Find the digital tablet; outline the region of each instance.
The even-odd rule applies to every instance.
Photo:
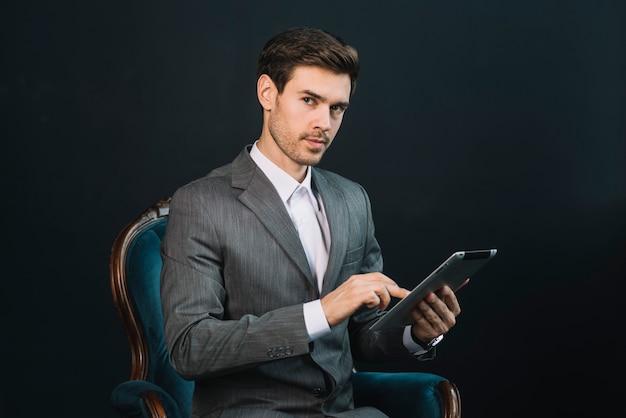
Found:
[[[423,299],[431,292],[435,292],[446,285],[455,291],[468,279],[496,255],[497,249],[460,251],[454,253],[415,287],[406,297],[402,299],[387,312],[378,319],[370,328],[370,330],[379,330],[392,327],[401,327],[412,323],[411,310]]]

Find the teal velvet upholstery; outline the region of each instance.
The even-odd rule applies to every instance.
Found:
[[[111,255],[111,284],[114,301],[128,337],[132,356],[131,377],[113,388],[111,396],[112,405],[121,417],[164,418],[189,418],[191,411],[191,401],[194,383],[181,378],[169,363],[164,337],[162,312],[160,306],[160,273],[161,267],[160,246],[166,227],[169,199],[158,203],[121,231],[114,244]],[[354,372],[353,379],[356,406],[368,405],[377,407],[391,417],[434,418],[460,418],[460,400],[456,387],[446,379],[435,374],[412,372]],[[156,394],[161,412],[156,411],[145,398],[146,393]]]
[[[168,418],[190,417],[191,411],[191,399],[194,383],[181,378],[169,363],[164,337],[162,312],[160,308],[160,273],[161,267],[160,246],[166,227],[167,217],[162,217],[137,233],[128,245],[125,260],[125,278],[126,288],[133,312],[143,334],[143,340],[147,358],[144,378],[125,381],[114,388],[111,396],[112,404],[121,417],[149,417],[143,401],[140,395],[148,391],[155,391],[164,408]]]
[[[436,389],[440,383],[448,380],[435,374],[415,372],[397,372],[393,373],[377,372],[356,372],[352,376],[355,406],[369,405],[378,408],[391,417],[398,418],[421,417],[426,418],[443,417],[443,407],[441,393]]]

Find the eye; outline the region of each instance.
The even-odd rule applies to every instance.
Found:
[[[303,100],[306,104],[314,104],[314,100],[310,97],[304,97]]]
[[[347,109],[343,106],[339,105],[332,105],[331,107],[330,105],[330,110],[334,113],[338,114],[342,113]]]

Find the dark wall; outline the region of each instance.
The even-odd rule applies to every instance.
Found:
[[[1,351],[6,385],[0,393],[0,417],[115,417],[108,400],[113,387],[128,377],[130,360],[126,339],[111,300],[108,279],[109,250],[118,230],[158,199],[170,195],[179,186],[232,159],[260,130],[260,111],[255,95],[255,59],[268,37],[291,26],[312,25],[336,32],[358,48],[363,63],[359,84],[340,133],[321,165],[363,183],[371,194],[379,239],[385,254],[386,272],[408,288],[454,250],[497,247],[500,254],[459,295],[463,309],[457,325],[440,346],[438,358],[419,367],[452,378],[461,389],[464,417],[610,416],[619,409],[617,388],[609,383],[624,352],[620,287],[626,275],[626,3],[617,0],[500,2],[484,1],[292,2],[235,2],[217,6],[210,2],[8,2],[0,6],[2,42],[0,93],[4,231]]]

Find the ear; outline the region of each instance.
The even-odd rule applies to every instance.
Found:
[[[275,98],[277,93],[276,87],[272,79],[266,74],[262,74],[257,81],[257,93],[258,99],[260,103],[264,110],[271,110],[275,102]]]

